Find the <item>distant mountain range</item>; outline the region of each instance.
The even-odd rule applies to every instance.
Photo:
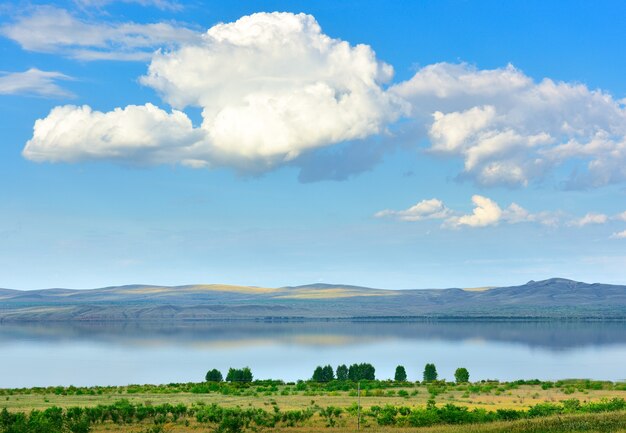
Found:
[[[151,321],[174,320],[323,320],[334,319],[367,320],[448,320],[563,319],[626,320],[626,285],[590,284],[559,278],[541,281],[531,281],[521,286],[466,289],[387,290],[345,285],[323,284],[276,288],[221,285],[192,285],[171,287],[146,285],[135,285],[85,290],[53,289],[27,291],[0,289],[0,322],[27,321]]]

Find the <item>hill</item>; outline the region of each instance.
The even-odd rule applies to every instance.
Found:
[[[411,318],[432,319],[534,319],[542,318],[605,319],[626,320],[626,285],[590,284],[559,278],[541,281],[531,281],[521,286],[469,289],[387,290],[345,285],[323,284],[276,288],[211,284],[207,285],[165,286],[135,285],[85,290],[53,289],[25,291],[4,289],[0,290],[0,321],[63,321],[68,320],[95,321],[176,320],[223,320],[244,319],[267,320],[354,319],[398,320]]]

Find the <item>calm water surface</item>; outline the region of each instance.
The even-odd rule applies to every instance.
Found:
[[[452,379],[454,370],[461,365],[468,368],[473,380],[496,378],[502,380],[525,378],[556,379],[573,377],[614,380],[626,380],[626,323],[582,323],[554,322],[532,323],[405,323],[321,322],[298,323],[230,322],[226,323],[92,324],[54,324],[0,325],[0,387],[21,387],[59,385],[94,385],[201,381],[209,368],[218,368],[224,372],[230,367],[250,366],[256,378],[278,378],[293,380],[310,377],[316,365],[369,362],[375,366],[377,378],[391,378],[397,364],[405,365],[410,380],[419,379],[425,363],[434,361],[442,378]]]

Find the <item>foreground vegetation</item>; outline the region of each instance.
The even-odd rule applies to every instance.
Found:
[[[414,430],[433,432],[541,432],[626,431],[626,384],[586,380],[568,380],[553,382],[534,381],[457,383],[438,381],[419,382],[368,380],[357,382],[348,380],[281,382],[281,381],[212,382],[154,385],[133,385],[121,387],[49,387],[0,390],[0,433],[78,433],[116,431],[144,433],[210,431],[231,433],[268,430],[303,432],[321,431],[354,431],[359,417],[361,429],[374,432]],[[361,391],[357,400],[357,385]]]
[[[626,403],[624,399],[615,399],[585,404],[573,398],[558,404],[550,403],[540,403],[527,410],[499,409],[494,411],[461,407],[448,403],[439,407],[433,402],[423,408],[384,406],[373,406],[359,414],[356,404],[347,408],[310,406],[302,410],[282,410],[275,404],[271,410],[248,408],[226,408],[213,404],[208,406],[200,403],[189,406],[165,404],[161,405],[133,404],[126,400],[120,400],[109,406],[59,408],[54,406],[43,411],[33,410],[29,413],[10,412],[5,408],[0,413],[0,431],[8,433],[87,433],[91,431],[111,430],[112,425],[121,431],[134,431],[138,428],[147,433],[158,433],[184,429],[235,433],[268,429],[288,430],[292,428],[334,428],[353,429],[357,416],[364,429],[372,426],[379,427],[427,427],[439,425],[463,425],[466,432],[469,424],[476,431],[484,431],[478,425],[494,423],[487,431],[495,431],[506,427],[506,431],[615,431],[626,428]],[[585,414],[603,414],[595,417],[571,417]],[[565,420],[561,417],[554,418],[555,415],[566,416]]]

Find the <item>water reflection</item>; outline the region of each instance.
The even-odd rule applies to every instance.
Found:
[[[207,346],[260,345],[282,343],[310,346],[342,346],[370,342],[394,340],[424,340],[504,342],[524,345],[532,348],[559,351],[590,346],[626,345],[626,322],[535,321],[527,322],[372,322],[346,321],[292,322],[232,321],[226,322],[121,322],[108,323],[90,322],[0,324],[0,345],[18,341],[46,342],[85,341],[118,345],[180,345]]]
[[[623,367],[626,357],[626,323],[614,322],[294,322],[272,323],[264,322],[56,323],[0,324],[0,387],[150,383],[200,381],[209,367],[224,370],[231,366],[251,366],[257,378],[280,378],[291,380],[309,377],[316,365],[361,362],[373,362],[380,378],[392,377],[396,365],[405,364],[411,380],[418,380],[425,362],[435,362],[442,377],[451,379],[455,367],[469,367],[473,379],[497,378],[504,380],[523,378],[557,379],[570,377],[621,380],[626,377]]]

